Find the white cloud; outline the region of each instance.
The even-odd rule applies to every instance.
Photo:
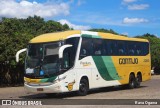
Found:
[[[127,7],[129,10],[144,10],[144,9],[147,9],[149,7],[149,4],[132,4],[138,1],[138,0],[122,0],[121,4],[128,7]],[[140,1],[140,0],[139,1]]]
[[[59,22],[63,25],[66,24],[71,28],[72,28],[76,30],[87,30],[92,28],[89,26],[77,25],[73,24],[65,19],[62,19],[57,22]]]
[[[148,8],[150,6],[147,4],[138,4],[140,5],[136,4],[132,4],[134,5],[128,5],[128,9],[131,10],[143,10]]]
[[[40,16],[45,18],[48,17],[52,17],[60,15],[68,15],[70,13],[69,10],[69,4],[64,2],[56,2],[52,3],[54,2],[39,3],[34,1],[32,2],[25,0],[21,0],[18,2],[15,0],[0,0],[0,17],[10,17],[25,18],[29,16],[33,16],[35,15]]]
[[[138,0],[124,0],[121,2],[126,4],[136,2]]]
[[[123,23],[126,24],[131,24],[140,23],[144,23],[148,22],[148,20],[143,18],[129,18],[127,17],[123,19]]]

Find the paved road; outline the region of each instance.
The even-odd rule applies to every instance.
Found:
[[[14,87],[0,88],[0,99],[51,99],[49,100],[54,99],[160,99],[160,75],[154,75],[150,81],[144,82],[142,83],[140,88],[134,89],[127,89],[123,87],[105,88],[98,89],[94,90],[91,90],[87,96],[78,96],[74,93],[71,93],[59,94],[55,96],[47,96],[44,94],[27,94],[24,89],[23,87]],[[123,108],[123,106],[119,105],[121,106],[111,106],[111,107],[115,108],[113,107]],[[83,107],[90,108],[93,106],[76,106],[79,107]],[[61,106],[54,106],[58,108]],[[103,106],[96,106],[99,107],[105,107]],[[46,106],[50,108],[52,106]],[[157,106],[153,106],[154,108]],[[13,105],[12,107],[14,107]],[[71,107],[70,105],[69,107]],[[142,105],[141,107],[143,107]]]

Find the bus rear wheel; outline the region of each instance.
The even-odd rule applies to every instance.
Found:
[[[136,79],[134,75],[132,73],[129,78],[129,82],[128,87],[131,89],[135,88],[136,84]]]
[[[89,89],[89,85],[87,80],[85,79],[81,79],[79,86],[79,88],[78,95],[83,96],[87,95]]]
[[[137,74],[136,83],[135,87],[138,88],[140,87],[141,80],[142,78],[141,79],[141,74]]]

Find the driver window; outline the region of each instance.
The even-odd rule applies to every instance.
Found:
[[[82,42],[81,46],[80,55],[79,59],[81,59],[87,56],[91,56],[92,52],[92,48],[93,50],[92,45],[92,38],[82,38]]]
[[[73,46],[68,48],[67,47],[64,51],[63,56],[63,68],[68,69],[74,66],[75,59],[78,45],[79,41],[79,37],[73,37],[75,38],[70,38],[65,40],[65,44],[70,44]]]
[[[67,68],[69,68],[69,53],[64,53],[64,66],[65,70]]]

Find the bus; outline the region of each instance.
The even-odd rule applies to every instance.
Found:
[[[122,85],[126,85],[130,88],[135,88],[140,87],[140,83],[151,79],[151,67],[150,50],[149,41],[145,39],[134,38],[107,33],[87,31],[71,30],[72,31],[67,31],[52,33],[43,34],[32,39],[28,42],[28,47],[18,51],[16,55],[16,60],[18,63],[20,53],[26,52],[25,66],[24,79],[24,86],[27,92],[36,93],[59,93],[76,91],[78,94],[83,96],[87,94],[90,89],[106,87]]]

